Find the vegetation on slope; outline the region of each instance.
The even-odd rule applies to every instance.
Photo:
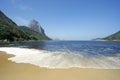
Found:
[[[9,41],[7,42],[21,41],[36,40],[48,40],[50,39],[46,36],[44,36],[32,31],[33,30],[28,30],[28,29],[24,27],[23,29],[23,27],[21,28],[17,26],[17,24],[7,17],[4,13],[0,11],[0,41]]]
[[[19,26],[21,29],[25,31],[25,32],[31,39],[36,40],[50,40],[50,38],[37,32],[32,30],[29,28],[25,26]]]
[[[106,40],[120,40],[120,31],[117,32],[107,37],[101,39]]]

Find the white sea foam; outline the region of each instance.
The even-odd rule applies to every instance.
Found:
[[[57,52],[43,50],[31,49],[23,48],[7,47],[2,47],[1,46],[0,51],[4,51],[8,53],[8,54],[12,54],[15,55],[15,56],[8,59],[9,60],[11,60],[17,63],[29,63],[37,66],[49,68],[69,68],[73,67],[86,68],[91,68],[108,69],[120,69],[120,54],[112,56],[105,56],[101,55],[91,56],[82,55],[82,52],[81,54],[77,54],[68,52],[56,51]]]

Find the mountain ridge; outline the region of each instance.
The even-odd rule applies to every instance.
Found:
[[[33,30],[26,26],[18,26],[23,30],[28,34],[29,34],[30,37],[35,39],[36,40],[50,40],[50,38],[48,36],[44,35],[41,34]]]
[[[118,31],[104,38],[101,39],[105,40],[116,41],[120,41],[120,31]]]
[[[31,32],[24,29],[27,29],[25,28],[23,29],[17,26],[17,24],[13,21],[11,20],[13,19],[8,18],[1,10],[0,12],[0,42],[3,41],[1,42],[6,42],[4,41],[9,42],[22,41],[37,40],[50,40],[50,38],[44,35],[44,36],[35,32],[31,33],[32,31]]]
[[[98,38],[92,40],[99,41],[120,41],[120,31],[118,31],[110,35],[103,38]]]

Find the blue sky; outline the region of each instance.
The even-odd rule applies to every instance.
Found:
[[[120,30],[120,0],[0,0],[0,10],[4,12],[5,14],[19,25],[28,25],[29,21],[32,19],[34,19],[38,21],[45,30],[46,34],[50,37],[54,39],[71,40],[88,40],[96,38],[108,36],[109,35]]]

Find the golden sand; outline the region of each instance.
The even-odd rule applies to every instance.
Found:
[[[16,63],[8,60],[8,58],[14,56],[12,55],[7,54],[4,52],[0,52],[0,80],[120,80],[120,69],[110,69],[112,70],[108,69],[82,69],[78,68],[64,69],[51,69],[41,68],[30,64],[20,63]]]

